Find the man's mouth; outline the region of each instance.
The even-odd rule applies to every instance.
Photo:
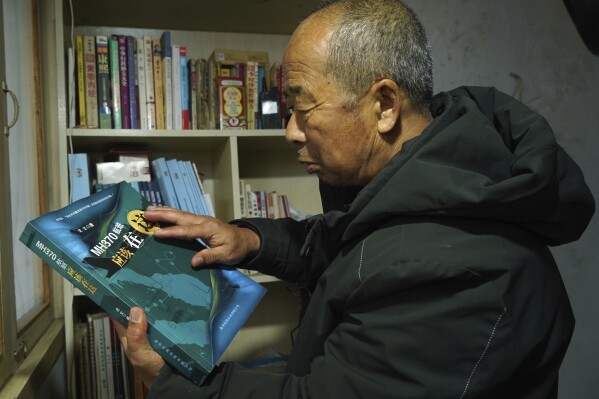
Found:
[[[316,163],[310,162],[304,162],[300,161],[304,166],[307,173],[312,174],[317,172],[319,167],[320,166]]]

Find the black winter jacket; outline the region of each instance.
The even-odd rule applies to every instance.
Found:
[[[358,193],[348,209],[334,210],[301,223],[288,220],[243,220],[263,237],[261,252],[245,266],[297,283],[310,294],[285,374],[256,374],[234,363],[222,363],[201,387],[195,386],[165,367],[151,390],[151,398],[323,398],[554,398],[557,394],[558,371],[573,331],[574,319],[565,289],[548,247],[576,240],[583,232],[594,211],[594,201],[578,167],[557,144],[546,120],[510,97],[493,89],[470,87],[436,95],[432,108],[434,122],[418,137],[406,143],[379,174]],[[322,199],[328,208],[333,196]]]

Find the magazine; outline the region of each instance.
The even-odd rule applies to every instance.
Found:
[[[138,306],[145,310],[149,322],[148,335],[151,346],[168,362],[194,383],[200,384],[211,371],[235,335],[245,322],[266,291],[263,287],[235,269],[229,270],[218,268],[192,269],[191,257],[205,246],[195,240],[158,239],[152,234],[161,226],[144,218],[147,201],[127,183],[119,183],[60,209],[41,216],[29,222],[20,238],[22,242],[119,322],[126,326],[130,307]]]

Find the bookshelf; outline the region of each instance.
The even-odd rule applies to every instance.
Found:
[[[190,57],[207,59],[215,48],[258,51],[268,51],[270,62],[280,61],[289,35],[300,19],[305,16],[317,1],[263,2],[259,3],[236,0],[225,2],[187,2],[182,0],[133,2],[109,0],[94,2],[79,0],[52,0],[39,4],[42,24],[44,70],[42,74],[46,95],[44,99],[44,126],[48,136],[46,148],[49,155],[48,182],[49,189],[48,198],[50,210],[66,205],[69,200],[67,154],[71,152],[87,152],[91,160],[100,159],[108,149],[117,147],[142,148],[149,151],[151,159],[162,156],[194,161],[205,176],[204,186],[212,195],[217,216],[225,221],[240,217],[239,180],[243,179],[257,189],[285,193],[293,205],[310,214],[321,213],[317,179],[306,175],[295,159],[295,150],[285,142],[283,130],[255,130],[233,131],[209,130],[162,130],[90,129],[72,128],[68,126],[69,100],[66,51],[72,46],[72,35],[109,35],[115,33],[140,37],[145,34],[157,39],[165,29],[171,32],[172,42],[184,44]],[[248,360],[270,350],[288,354],[291,344],[290,335],[297,323],[298,302],[286,283],[264,276],[257,276],[255,280],[266,285],[268,292],[248,322],[229,347],[222,360]],[[63,312],[65,320],[66,360],[70,397],[75,396],[74,351],[74,324],[91,302],[65,281],[63,285]],[[71,19],[71,4],[74,14]]]

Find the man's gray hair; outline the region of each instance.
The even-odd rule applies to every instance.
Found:
[[[395,81],[406,94],[418,112],[428,116],[433,89],[432,57],[425,30],[417,16],[408,6],[397,0],[328,0],[320,3],[314,11],[317,12],[330,7],[334,7],[334,16],[330,20],[333,25],[326,63],[325,73],[341,86],[346,93],[349,107],[355,106],[359,100],[377,80],[388,78]]]

